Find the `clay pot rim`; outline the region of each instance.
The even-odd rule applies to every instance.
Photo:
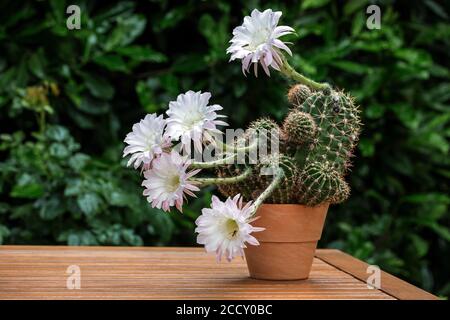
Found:
[[[255,219],[251,224],[255,227],[262,227],[266,229],[255,235],[259,242],[284,243],[316,241],[320,239],[328,209],[327,202],[325,205],[312,207],[294,204],[264,204],[258,208]]]

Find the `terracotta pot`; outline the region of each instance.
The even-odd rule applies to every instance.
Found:
[[[266,228],[266,230],[254,234],[261,244],[258,246],[249,245],[245,250],[245,254],[250,276],[255,279],[278,280],[298,280],[308,278],[311,268],[318,240],[320,239],[329,204],[315,207],[309,207],[301,205],[291,204],[262,204],[255,215],[261,217],[253,222],[252,225]]]

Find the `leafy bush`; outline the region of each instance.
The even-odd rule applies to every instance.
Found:
[[[65,1],[3,1],[0,5],[0,155],[0,242],[11,244],[132,245],[190,245],[194,243],[192,222],[209,199],[209,191],[190,203],[182,218],[178,213],[165,214],[151,208],[140,195],[139,176],[121,161],[122,140],[133,124],[146,113],[163,112],[170,100],[189,89],[213,92],[213,102],[223,105],[233,127],[243,127],[258,116],[267,115],[280,120],[287,111],[286,80],[274,73],[271,79],[242,76],[239,63],[229,63],[225,52],[232,30],[253,7],[283,10],[282,24],[294,27],[299,34],[290,37],[296,53],[292,59],[292,65],[317,81],[328,81],[353,93],[362,107],[365,125],[350,180],[353,192],[347,203],[331,208],[321,245],[341,249],[441,295],[450,294],[449,269],[449,198],[450,75],[448,70],[450,29],[446,5],[433,1],[378,2],[382,13],[381,30],[370,30],[365,27],[368,1],[352,0],[343,2],[324,0],[261,3],[253,1],[232,5],[225,0],[213,2],[190,1],[177,5],[165,1],[101,3],[81,0],[82,30],[68,30],[66,26]]]

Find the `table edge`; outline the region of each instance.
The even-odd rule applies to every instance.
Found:
[[[367,271],[369,264],[337,249],[317,249],[315,255],[315,257],[356,278],[365,283],[369,275]],[[381,270],[381,288],[379,290],[399,300],[440,300],[438,297],[401,279]]]

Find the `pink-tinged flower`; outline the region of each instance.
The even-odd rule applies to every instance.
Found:
[[[191,149],[191,142],[193,142],[196,150],[201,151],[203,142],[212,141],[212,134],[220,134],[221,132],[215,126],[228,124],[216,118],[226,117],[215,112],[223,108],[219,105],[208,105],[211,94],[208,92],[203,93],[190,91],[179,95],[176,101],[169,102],[169,110],[166,112],[169,117],[167,121],[166,136],[173,140],[177,140],[181,138],[181,142],[184,149],[189,153]]]
[[[145,188],[143,195],[147,197],[147,201],[154,207],[168,211],[175,205],[178,210],[182,212],[182,207],[185,194],[195,197],[194,191],[199,191],[199,188],[189,179],[201,170],[186,171],[191,162],[180,156],[177,152],[173,151],[170,153],[164,153],[152,161],[152,168],[144,172],[145,179],[142,184]]]
[[[260,63],[267,75],[270,75],[269,66],[279,71],[282,64],[281,54],[281,50],[286,51],[289,55],[293,55],[291,51],[284,42],[277,38],[294,32],[294,29],[288,26],[277,26],[279,20],[282,14],[280,11],[273,12],[270,8],[262,12],[254,8],[250,16],[246,16],[242,25],[233,29],[233,37],[230,41],[231,45],[226,52],[231,54],[230,61],[237,59],[242,60],[242,70],[244,74],[249,71],[250,66],[253,62],[255,75],[257,76],[257,64]]]
[[[257,239],[250,234],[253,232],[263,231],[265,228],[254,227],[249,223],[255,220],[251,218],[253,210],[252,202],[248,202],[245,206],[242,206],[242,199],[238,193],[233,199],[229,198],[224,202],[215,196],[212,197],[212,201],[211,208],[206,208],[202,209],[202,215],[197,218],[196,223],[197,227],[194,231],[198,233],[197,242],[204,245],[207,252],[215,252],[218,260],[220,260],[223,254],[229,262],[237,255],[243,256],[247,241],[250,245],[259,245]]]
[[[162,115],[157,117],[156,114],[148,114],[140,122],[133,125],[132,132],[128,133],[124,141],[129,146],[126,146],[123,153],[123,157],[132,154],[127,164],[128,167],[134,163],[134,168],[137,169],[143,163],[145,168],[149,167],[151,162],[155,157],[163,152],[163,149],[169,147],[171,144],[169,140],[163,136],[166,123]]]

